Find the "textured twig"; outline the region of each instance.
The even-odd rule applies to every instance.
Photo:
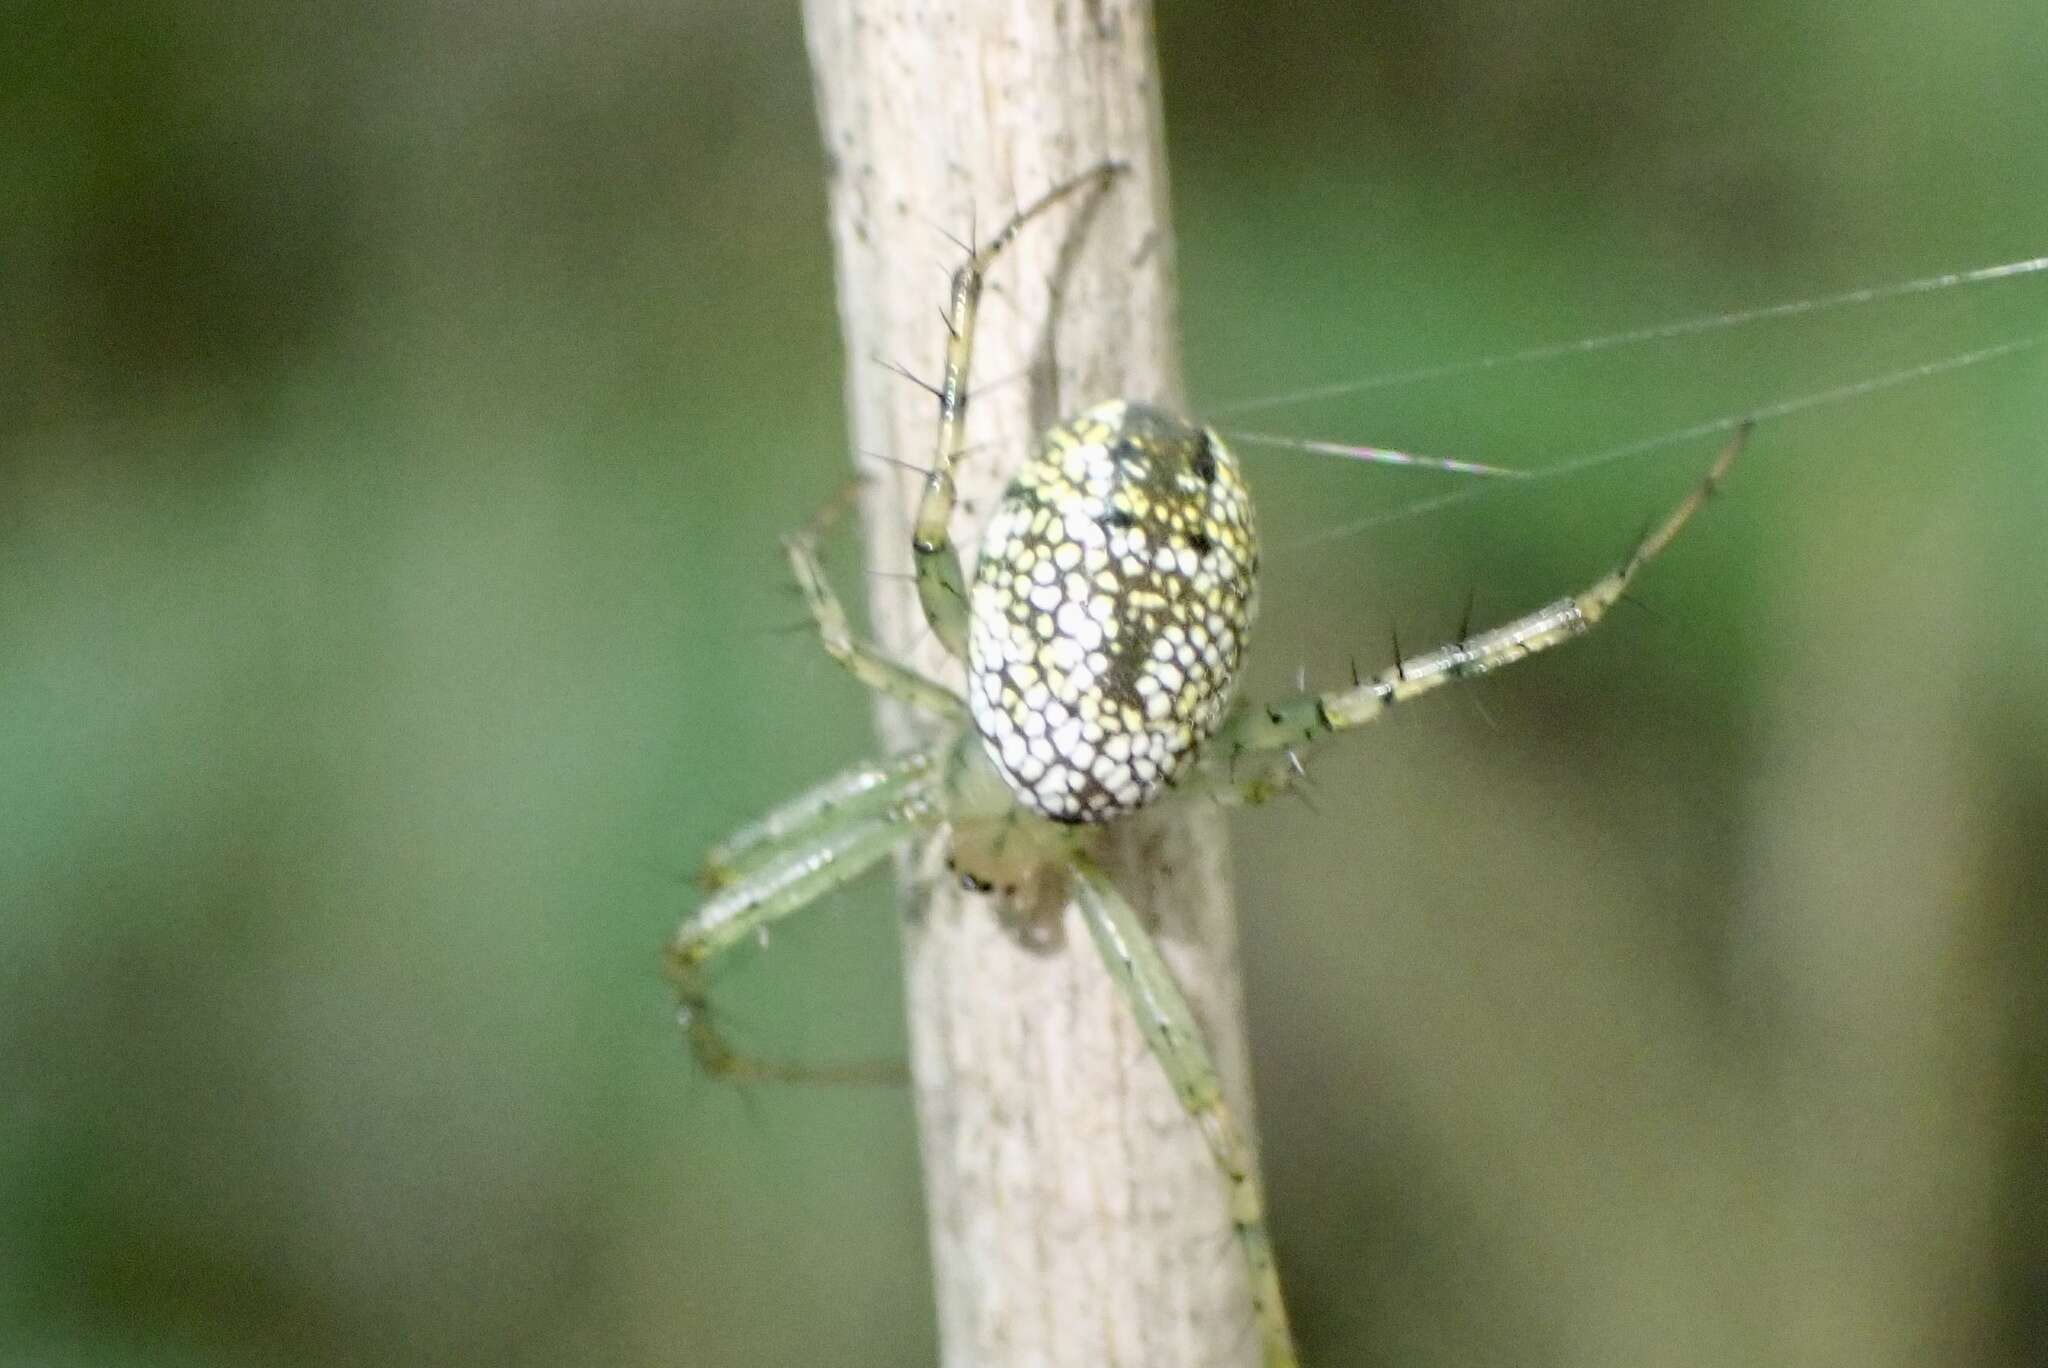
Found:
[[[915,465],[929,462],[935,436],[932,398],[876,360],[936,379],[945,281],[963,240],[1062,179],[1108,157],[1130,164],[1107,193],[1034,221],[996,271],[982,315],[959,544],[976,546],[981,516],[1042,427],[1096,399],[1125,396],[1178,405],[1180,391],[1158,91],[1150,7],[1141,0],[1023,0],[935,5],[896,0],[807,0],[806,19],[831,177],[831,206],[855,448]],[[947,1365],[1225,1365],[1256,1359],[1243,1266],[1231,1235],[1221,1180],[1069,907],[1054,948],[1031,949],[1001,924],[990,901],[952,889],[927,851],[907,870],[909,1015],[942,1344]],[[1220,822],[1212,813],[1143,819],[1119,837],[1117,882],[1160,925],[1163,948],[1195,1005],[1241,1115],[1248,1115],[1234,929]],[[906,571],[917,476],[872,460],[866,506],[873,566]],[[944,670],[909,592],[876,592],[875,627],[883,641],[928,669]],[[881,724],[893,745],[908,743],[910,720],[891,710]]]

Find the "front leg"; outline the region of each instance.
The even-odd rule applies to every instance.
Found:
[[[740,827],[705,853],[696,878],[705,893],[717,893],[769,864],[818,841],[825,833],[879,817],[929,790],[938,781],[945,754],[940,748],[926,748],[878,761],[865,762],[826,779]]]
[[[708,859],[702,881],[715,892],[676,930],[667,949],[667,973],[677,995],[679,1024],[704,1071],[717,1077],[798,1082],[901,1083],[905,1077],[900,1065],[807,1066],[759,1061],[737,1054],[713,1023],[706,980],[710,962],[765,932],[770,925],[852,881],[910,836],[937,820],[931,788],[936,778],[927,752],[884,766],[866,766],[831,780],[739,832]]]
[[[1233,1226],[1248,1265],[1253,1316],[1262,1343],[1264,1368],[1298,1368],[1265,1216],[1263,1195],[1251,1144],[1224,1101],[1220,1079],[1188,1003],[1135,910],[1091,859],[1077,855],[1078,905],[1109,970],[1131,1006],[1141,1030],[1188,1114],[1198,1124],[1229,1190]]]

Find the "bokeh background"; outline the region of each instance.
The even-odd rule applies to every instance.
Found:
[[[794,7],[746,0],[313,4],[15,5],[0,77],[0,1362],[45,1365],[929,1363],[934,1351],[911,1119],[902,1095],[719,1088],[692,1077],[670,1026],[656,956],[702,847],[755,809],[870,747],[869,705],[805,639],[774,548],[847,470],[822,174]],[[2016,1364],[2048,1360],[2048,581],[2044,366],[2037,353],[1767,426],[1730,487],[1603,635],[1402,717],[1322,764],[1313,797],[1237,821],[1250,1016],[1277,1236],[1312,1364]],[[2048,251],[2048,14],[2030,0],[1308,4],[1180,0],[1160,16],[1192,393],[1220,400]],[[2041,329],[2044,285],[2022,282],[1263,414],[1259,426],[1541,466],[1620,441]],[[1482,618],[1521,610],[1600,571],[1708,459],[1699,444],[1272,557],[1252,687],[1273,691],[1449,632],[1470,592]],[[754,1043],[828,1058],[902,1048],[891,890],[871,879],[724,975],[734,1023]],[[1256,452],[1265,528],[1280,546],[1443,489],[1436,477]]]

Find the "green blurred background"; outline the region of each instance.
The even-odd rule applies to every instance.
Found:
[[[700,849],[751,811],[870,748],[869,705],[802,636],[774,547],[848,468],[821,170],[796,15],[758,0],[313,4],[140,0],[123,6],[14,5],[0,62],[0,803],[0,1362],[51,1365],[929,1363],[934,1352],[911,1117],[902,1095],[720,1089],[691,1076],[655,966]],[[1322,764],[1314,799],[1239,818],[1236,849],[1262,1128],[1282,1256],[1311,1364],[2015,1364],[2048,1359],[2047,568],[2038,353],[1767,426],[1727,493],[1642,585],[1646,607],[1585,644],[1401,717]],[[2048,251],[2048,18],[2037,2],[1250,4],[1170,4],[1160,18],[1192,393],[1212,401]],[[2023,282],[1305,407],[1258,424],[1531,465],[2042,328],[2041,285]],[[1272,558],[1252,688],[1272,692],[1449,632],[1468,592],[1495,618],[1587,581],[1702,468],[1703,443]],[[891,895],[871,879],[724,975],[735,1025],[753,1043],[825,1058],[902,1048]],[[1255,452],[1265,529],[1279,545],[1442,489],[1435,477]]]

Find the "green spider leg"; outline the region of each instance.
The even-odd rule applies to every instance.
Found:
[[[777,921],[858,877],[911,835],[936,823],[942,749],[926,749],[886,761],[864,764],[835,775],[742,827],[706,852],[697,882],[711,897],[678,928],[667,950],[667,974],[677,994],[679,1022],[698,1063],[712,1076],[788,1082],[901,1083],[906,1077],[901,1063],[813,1066],[762,1060],[739,1054],[713,1023],[706,980],[709,963]],[[828,655],[869,688],[949,721],[965,722],[966,704],[957,694],[858,639],[817,555],[817,542],[850,504],[857,481],[783,542],[788,561]]]
[[[715,892],[676,931],[667,948],[667,973],[677,995],[679,1023],[699,1063],[711,1076],[784,1082],[901,1083],[906,1075],[900,1063],[811,1066],[760,1060],[738,1054],[713,1024],[706,978],[710,962],[763,933],[769,925],[852,881],[913,835],[937,821],[936,789],[943,777],[938,752],[920,751],[893,761],[860,766],[833,777],[743,828],[708,855],[700,880]]]
[[[1081,855],[1074,856],[1079,906],[1110,973],[1130,1005],[1145,1038],[1188,1114],[1196,1121],[1229,1188],[1232,1224],[1249,1269],[1254,1315],[1267,1368],[1297,1368],[1295,1354],[1266,1220],[1264,1201],[1252,1146],[1225,1102],[1218,1073],[1185,998],[1135,910],[1093,861]]]
[[[821,825],[832,821],[849,824],[879,816],[934,774],[939,764],[936,751],[920,749],[889,760],[865,763],[843,771],[779,805],[732,833],[704,854],[697,883],[707,893],[717,893],[786,853],[788,849],[815,839]]]
[[[1583,635],[1598,625],[1646,564],[1667,547],[1716,490],[1748,440],[1752,425],[1744,424],[1721,451],[1706,476],[1677,507],[1639,541],[1623,563],[1586,590],[1558,600],[1503,625],[1398,661],[1383,671],[1346,689],[1302,694],[1274,704],[1243,709],[1213,738],[1195,788],[1230,801],[1259,802],[1287,789],[1300,766],[1296,752],[1334,734],[1378,720],[1389,708],[1453,682],[1482,675]]]
[[[967,718],[966,702],[951,690],[924,675],[887,658],[874,645],[854,638],[847,614],[825,575],[816,550],[818,541],[849,505],[860,484],[854,480],[802,529],[783,540],[792,571],[816,625],[825,651],[851,674],[871,689],[941,718],[964,723]]]
[[[933,634],[953,659],[965,660],[968,622],[967,588],[960,560],[949,533],[957,498],[955,471],[963,453],[975,319],[986,276],[994,261],[1028,222],[1083,187],[1103,184],[1126,167],[1123,163],[1106,161],[1056,186],[1014,214],[986,243],[974,248],[952,278],[946,321],[948,331],[943,380],[938,392],[939,420],[936,462],[927,475],[914,526],[913,549],[920,605]]]

